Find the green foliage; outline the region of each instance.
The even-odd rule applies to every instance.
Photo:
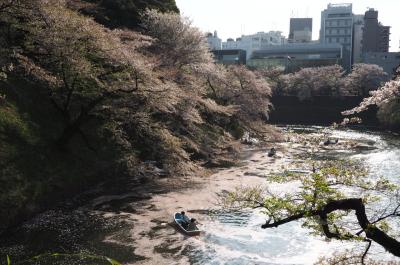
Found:
[[[226,194],[222,197],[226,207],[244,207],[261,208],[263,213],[269,218],[268,224],[280,224],[301,219],[303,227],[309,228],[312,234],[324,236],[326,232],[325,228],[320,224],[325,223],[339,235],[340,239],[345,240],[361,240],[365,238],[353,233],[348,225],[352,213],[349,211],[334,211],[327,214],[326,220],[321,220],[321,216],[322,212],[329,203],[334,201],[338,201],[350,197],[349,188],[351,188],[351,195],[361,199],[365,205],[375,202],[381,198],[379,194],[390,194],[395,197],[400,188],[383,177],[373,180],[367,177],[367,172],[358,161],[322,161],[312,163],[318,171],[307,174],[289,174],[285,172],[282,174],[268,177],[267,181],[273,183],[278,183],[281,185],[293,185],[298,188],[289,192],[273,192],[257,187],[238,188],[234,191]],[[378,226],[384,231],[390,231],[390,225],[385,220],[388,216],[396,215],[397,207],[392,213],[389,209],[386,218],[381,218],[374,222],[373,226]]]
[[[33,132],[25,118],[21,116],[16,107],[8,103],[0,107],[0,134],[4,137],[10,138],[10,140],[17,138],[23,141],[31,144],[35,142],[35,137]]]

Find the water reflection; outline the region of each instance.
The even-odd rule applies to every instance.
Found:
[[[206,232],[205,236],[200,239],[202,244],[201,250],[203,257],[207,257],[207,261],[203,259],[199,264],[301,264],[307,264],[311,261],[316,261],[320,253],[325,251],[328,246],[333,244],[337,247],[344,246],[339,242],[328,243],[319,237],[315,237],[310,240],[309,231],[301,227],[299,222],[288,223],[276,229],[269,229],[265,230],[260,228],[260,224],[265,223],[265,217],[259,211],[247,212],[248,218],[244,225],[242,217],[236,218],[235,214],[229,215],[225,214],[218,217],[215,221],[204,226]]]
[[[262,264],[266,265],[289,264],[313,264],[321,256],[329,256],[336,251],[353,247],[353,244],[336,241],[327,242],[321,237],[309,235],[309,230],[302,227],[300,222],[292,222],[273,229],[261,229],[261,225],[265,222],[265,216],[258,210],[234,212],[214,210],[213,205],[187,212],[192,215],[202,216],[201,227],[205,232],[202,236],[195,238],[186,237],[167,224],[170,213],[163,213],[164,207],[176,207],[177,200],[169,198],[169,192],[164,193],[161,201],[167,200],[161,204],[145,199],[135,202],[131,199],[106,202],[95,207],[89,205],[81,209],[49,211],[33,219],[8,238],[6,244],[0,241],[0,258],[6,254],[16,257],[22,254],[32,256],[46,251],[63,252],[86,252],[102,254],[116,259],[126,264],[237,264]],[[287,126],[282,130],[302,135],[310,135],[319,142],[328,137],[339,139],[339,144],[332,147],[321,145],[314,150],[306,141],[296,143],[298,152],[293,157],[282,157],[275,160],[259,161],[260,168],[241,168],[244,183],[247,175],[264,176],[271,164],[278,162],[300,164],[291,171],[299,173],[309,171],[301,162],[305,159],[331,160],[352,158],[361,160],[370,170],[370,177],[375,179],[379,176],[384,176],[395,182],[400,183],[400,139],[388,133],[365,131],[345,130],[308,126]],[[383,259],[395,259],[375,244],[371,252]],[[369,208],[369,214],[382,208],[389,203],[389,198],[373,205],[374,209]],[[287,190],[296,188],[294,184],[285,184],[274,188]],[[154,262],[153,255],[167,262]],[[80,264],[61,260],[58,264]],[[55,264],[50,261],[41,264]],[[400,228],[400,220],[396,222]],[[177,196],[182,199],[182,193]],[[351,146],[345,143],[352,142]],[[145,215],[152,216],[146,219]],[[159,213],[153,218],[154,213]]]
[[[321,237],[310,235],[308,230],[302,227],[300,222],[289,223],[274,229],[261,229],[261,224],[265,223],[265,217],[258,211],[236,213],[223,212],[215,214],[214,219],[202,227],[207,232],[200,240],[200,246],[195,254],[200,260],[197,264],[312,264],[317,261],[320,256],[328,256],[337,251],[355,247],[356,244],[336,241],[327,242]],[[297,127],[285,127],[284,130],[304,134],[313,134],[320,137],[334,137],[342,141],[353,141],[357,143],[356,148],[350,149],[328,150],[317,151],[312,153],[304,153],[304,157],[320,160],[333,159],[354,159],[361,160],[370,170],[370,177],[383,176],[395,182],[399,182],[400,170],[400,150],[399,145],[400,141],[390,134],[362,131],[332,129],[319,127]],[[383,249],[375,244],[369,253],[373,255],[379,255],[379,258],[393,260],[393,256],[384,253]],[[375,204],[375,210],[387,203],[387,199]],[[395,222],[394,225],[400,227]]]

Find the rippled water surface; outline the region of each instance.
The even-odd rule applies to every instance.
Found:
[[[328,256],[347,248],[352,250],[354,244],[335,241],[328,242],[322,238],[310,235],[309,230],[302,228],[299,222],[289,223],[274,229],[262,230],[259,225],[265,222],[265,217],[258,210],[244,214],[223,214],[217,217],[213,223],[208,224],[203,228],[207,231],[205,237],[201,239],[203,244],[199,255],[199,260],[208,264],[255,264],[312,264],[317,261],[320,256]],[[365,131],[325,129],[321,132],[322,127],[288,127],[289,131],[305,134],[317,134],[337,138],[341,141],[352,140],[360,145],[352,150],[343,150],[327,151],[310,155],[315,159],[324,158],[340,159],[349,158],[363,161],[370,171],[370,177],[384,176],[396,183],[400,183],[400,144],[399,137],[388,133]],[[376,245],[370,250],[371,256],[378,255],[381,260],[397,260],[389,254],[385,254],[382,248]],[[375,207],[384,207],[384,203],[389,201],[385,200]],[[392,225],[399,227],[400,221],[396,222]]]
[[[200,220],[200,226],[205,232],[199,237],[189,238],[176,231],[169,223],[170,212],[164,209],[173,207],[170,202],[178,202],[170,192],[160,190],[157,201],[127,196],[109,203],[74,205],[46,212],[31,220],[1,238],[0,247],[0,256],[8,254],[17,261],[44,252],[81,253],[94,253],[114,258],[125,264],[313,264],[318,258],[353,246],[352,244],[335,241],[328,242],[322,238],[310,235],[308,230],[301,227],[301,223],[295,222],[272,229],[261,229],[261,225],[265,222],[265,216],[258,210],[231,212],[216,210],[215,205],[210,204],[206,208],[193,209],[192,213]],[[312,135],[322,140],[328,137],[338,138],[339,142],[350,141],[355,143],[352,148],[348,147],[308,151],[306,147],[299,157],[289,158],[295,160],[306,158],[321,159],[360,159],[369,169],[371,178],[385,176],[395,183],[400,183],[400,137],[389,133],[366,131],[341,130],[318,127],[301,127],[289,126],[282,129],[302,135]],[[49,260],[39,264],[108,264],[83,258],[59,261]],[[378,246],[374,246],[370,252],[382,259],[396,260],[386,253]],[[397,219],[393,225],[400,225]],[[383,207],[382,203],[373,207]]]

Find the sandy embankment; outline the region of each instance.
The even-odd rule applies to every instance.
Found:
[[[319,134],[311,136],[301,136],[297,134],[287,134],[287,141],[276,145],[278,151],[276,157],[272,158],[267,156],[268,148],[261,148],[243,151],[247,155],[243,160],[243,165],[226,169],[222,169],[206,177],[192,176],[183,179],[161,179],[158,184],[161,189],[143,186],[136,189],[139,194],[151,195],[150,199],[128,202],[129,208],[135,210],[127,212],[104,212],[104,218],[116,217],[126,223],[126,227],[132,227],[124,240],[120,240],[114,235],[110,235],[106,240],[113,243],[133,247],[135,255],[145,258],[133,264],[190,264],[194,262],[189,259],[201,239],[187,237],[180,233],[172,226],[173,214],[178,211],[186,211],[192,217],[196,218],[201,226],[211,226],[213,222],[207,211],[218,209],[218,194],[224,191],[233,191],[236,187],[245,186],[267,186],[266,176],[276,173],[282,172],[286,169],[304,169],[310,165],[305,165],[303,160],[298,160],[303,154],[312,153],[318,149],[323,152],[333,148],[344,148],[338,145],[334,147],[323,147],[320,142],[324,135]]]
[[[136,197],[132,194],[137,193],[138,197],[150,197],[150,198],[126,201],[119,211],[100,211],[99,214],[106,218],[112,219],[116,218],[124,223],[119,232],[110,234],[105,240],[111,243],[131,247],[134,251],[134,255],[141,260],[127,264],[189,264],[196,263],[196,251],[202,247],[202,236],[195,238],[187,237],[176,230],[171,224],[173,220],[173,214],[178,211],[186,211],[190,217],[196,218],[201,226],[212,228],[215,221],[209,211],[219,208],[217,195],[224,191],[231,191],[239,186],[266,186],[267,184],[265,176],[282,172],[286,169],[312,170],[306,161],[313,154],[323,155],[332,151],[349,150],[349,142],[340,140],[339,144],[325,147],[321,141],[326,137],[325,133],[319,133],[302,135],[295,133],[286,133],[287,141],[276,145],[278,151],[276,157],[271,158],[266,155],[269,148],[248,150],[244,151],[243,165],[226,169],[222,169],[206,177],[190,176],[183,179],[171,178],[160,179],[155,187],[144,185],[129,191],[130,197]],[[207,232],[204,236],[210,236]],[[200,261],[204,258],[200,255]]]
[[[148,259],[138,262],[141,264],[172,264],[188,264],[189,260],[185,254],[195,242],[196,238],[189,238],[176,231],[171,225],[172,217],[175,212],[184,210],[192,217],[196,218],[201,225],[210,221],[208,215],[204,214],[205,211],[218,208],[218,198],[217,194],[223,191],[230,191],[239,186],[255,186],[266,185],[265,176],[274,172],[282,172],[282,168],[286,167],[291,159],[292,152],[285,151],[286,147],[283,143],[278,149],[278,155],[274,158],[267,157],[267,149],[248,151],[250,155],[245,161],[245,165],[228,169],[223,169],[212,175],[205,177],[196,177],[192,176],[184,180],[187,184],[185,188],[179,188],[173,191],[153,195],[151,199],[137,204],[138,210],[135,214],[127,214],[134,227],[131,231],[131,238],[133,239],[136,255],[143,256]],[[171,180],[165,179],[165,185],[174,185]]]

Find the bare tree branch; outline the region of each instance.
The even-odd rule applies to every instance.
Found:
[[[371,240],[367,239],[365,240],[369,243],[368,244],[365,251],[362,256],[361,259],[361,261],[362,265],[365,265],[365,258],[371,246],[372,242]]]
[[[265,228],[275,227],[293,221],[298,220],[306,216],[319,216],[322,221],[322,227],[325,234],[328,238],[343,238],[340,234],[331,232],[327,222],[327,216],[328,214],[338,210],[354,210],[358,223],[365,232],[367,238],[377,243],[383,247],[389,252],[394,255],[400,257],[400,242],[388,235],[380,229],[370,223],[367,217],[364,204],[360,198],[347,198],[349,199],[335,200],[329,202],[321,209],[308,212],[302,212],[272,223],[268,222],[260,227]]]

